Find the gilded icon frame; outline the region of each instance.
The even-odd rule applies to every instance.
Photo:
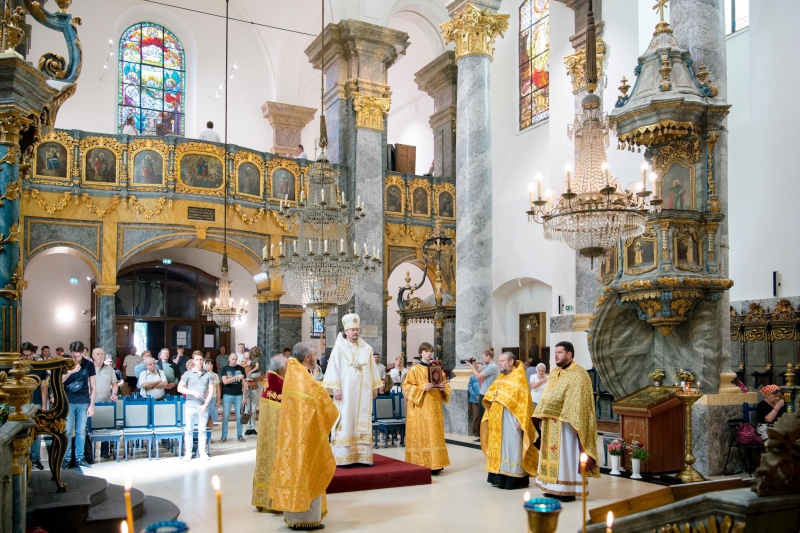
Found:
[[[262,201],[264,197],[266,179],[265,174],[266,164],[263,158],[252,152],[245,152],[239,151],[234,155],[235,184],[231,183],[234,188],[236,195],[246,199]],[[242,166],[249,163],[256,167],[258,174],[258,185],[259,193],[257,196],[244,192],[240,188],[240,170]]]
[[[659,264],[657,243],[657,238],[651,225],[643,234],[633,238],[626,240],[623,252],[623,270],[626,275],[637,275],[646,273],[657,269]],[[653,245],[653,264],[637,268],[635,265],[630,265],[628,259],[628,248],[633,245],[638,238]]]
[[[61,131],[52,130],[37,144],[33,152],[33,159],[32,164],[33,170],[31,175],[33,183],[54,184],[62,185],[70,182],[73,178],[75,172],[73,166],[74,164],[73,151],[76,140],[65,132]],[[52,143],[57,144],[64,148],[66,152],[66,176],[63,178],[55,176],[51,176],[38,173],[38,151],[40,147],[47,143]]]
[[[287,204],[293,207],[297,205],[301,189],[301,179],[300,181],[301,169],[297,162],[291,159],[287,159],[278,157],[275,157],[266,162],[267,175],[266,186],[266,196],[271,204],[279,204],[282,199],[273,195],[273,185],[274,173],[278,170],[282,169],[288,171],[294,178],[295,196],[295,200],[289,199]],[[302,188],[308,194],[307,186]]]
[[[167,189],[167,183],[170,177],[168,171],[169,147],[164,143],[156,139],[137,139],[130,142],[128,146],[128,188],[134,188],[139,191],[148,191],[159,192]],[[156,152],[162,157],[162,184],[147,184],[135,182],[135,164],[136,156],[145,151],[151,151]]]
[[[431,183],[427,180],[420,178],[415,178],[407,183],[407,199],[406,206],[408,216],[419,219],[430,219],[432,214]],[[427,202],[427,214],[414,213],[414,196],[416,191],[421,189],[425,191]]]
[[[444,182],[434,185],[433,203],[434,205],[434,214],[438,217],[447,220],[455,220],[457,212],[456,199],[456,189],[454,185],[448,182]],[[446,216],[441,213],[440,199],[441,193],[449,193],[452,199],[452,216]]]
[[[122,166],[122,154],[124,147],[121,143],[114,138],[108,137],[91,136],[80,141],[81,187],[87,188],[104,189],[118,189],[120,185]],[[111,152],[115,158],[115,181],[111,182],[107,182],[87,181],[87,166],[89,162],[88,156],[91,151],[96,149],[105,149]]]
[[[202,143],[193,142],[179,145],[175,148],[176,182],[175,191],[178,193],[191,193],[209,196],[223,196],[226,179],[227,170],[226,166],[228,163],[224,148]],[[220,186],[215,188],[198,187],[186,184],[183,180],[183,158],[190,155],[196,155],[206,157],[212,157],[217,159],[221,162],[223,174]]]
[[[407,194],[406,187],[406,182],[400,176],[393,174],[389,174],[386,178],[384,188],[384,211],[387,216],[398,218],[404,216],[406,212],[406,198]],[[397,187],[399,190],[400,211],[388,211],[387,207],[389,203],[389,190],[392,186]]]

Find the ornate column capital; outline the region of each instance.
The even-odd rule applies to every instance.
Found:
[[[391,103],[391,98],[384,98],[365,95],[354,91],[353,96],[353,105],[356,116],[356,127],[383,131],[385,126],[384,119],[384,115],[388,115]]]
[[[96,285],[94,291],[96,295],[101,297],[106,296],[114,296],[121,286],[118,285]]]
[[[573,54],[564,57],[564,61],[568,74],[571,78],[573,94],[577,94],[582,90],[586,89],[585,77],[586,61],[586,49],[583,45],[578,51]],[[596,39],[597,46],[596,51],[596,70],[598,79],[602,79],[603,71],[602,65],[605,52],[605,43],[599,36]]]
[[[15,146],[19,146],[21,132],[29,127],[32,123],[31,119],[23,117],[20,113],[13,112],[4,112],[0,113],[0,144]]]
[[[484,55],[492,59],[494,50],[493,42],[497,36],[503,36],[509,25],[510,15],[494,14],[490,8],[482,10],[476,7],[470,2],[466,2],[461,10],[453,15],[453,19],[440,25],[441,31],[446,44],[452,42],[456,43],[455,57],[456,61],[462,57],[469,55]]]
[[[255,294],[252,296],[260,303],[267,303],[271,301],[279,301],[281,297],[286,293],[278,291],[263,291]]]
[[[312,108],[276,102],[266,101],[262,107],[263,117],[267,118],[273,130],[273,153],[294,153],[295,146],[301,143],[301,133],[304,127],[312,121],[317,110]]]

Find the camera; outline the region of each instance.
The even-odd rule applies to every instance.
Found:
[[[460,360],[460,364],[465,365],[469,363],[473,363],[475,362],[475,358],[473,357],[471,357],[467,359],[462,359]]]

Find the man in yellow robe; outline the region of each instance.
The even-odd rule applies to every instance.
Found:
[[[505,352],[500,355],[498,362],[500,373],[484,396],[483,403],[485,411],[481,423],[481,447],[487,459],[486,470],[489,474],[487,481],[496,487],[512,490],[529,486],[529,476],[536,476],[538,454],[534,444],[536,437],[536,431],[532,422],[533,406],[530,394],[530,390],[524,366],[512,353]]]
[[[557,367],[550,374],[541,399],[534,412],[534,417],[540,420],[539,430],[541,438],[537,485],[546,495],[565,501],[573,501],[581,489],[580,454],[584,452],[588,455],[587,470],[592,477],[600,478],[600,472],[597,463],[597,429],[591,379],[585,369],[573,361],[575,347],[569,342],[564,341],[557,344],[555,350],[555,360]]]
[[[256,452],[256,465],[254,475],[251,504],[261,511],[272,511],[272,505],[269,496],[269,484],[272,472],[275,455],[275,450],[282,396],[283,380],[286,373],[287,361],[281,353],[271,357],[263,391],[259,403],[258,437]]]
[[[290,528],[297,530],[323,529],[322,519],[327,512],[325,497],[325,490],[333,477],[336,467],[328,436],[338,416],[338,411],[328,393],[310,373],[317,365],[316,350],[306,343],[297,343],[293,348],[288,364],[282,391],[281,411],[279,420],[275,456],[270,482],[269,493],[273,510],[283,511],[285,521]]]
[[[443,403],[448,403],[450,399],[450,385],[445,381],[436,386],[429,382],[428,372],[433,358],[433,346],[425,341],[419,348],[421,362],[409,371],[402,386],[404,397],[408,400],[406,420],[406,444],[405,461],[431,469],[434,474],[440,473],[442,469],[450,464],[444,434]]]

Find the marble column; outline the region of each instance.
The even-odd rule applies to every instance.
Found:
[[[270,152],[277,154],[294,156],[296,145],[301,144],[301,133],[304,127],[312,121],[318,109],[282,103],[266,101],[262,107],[263,116],[268,119],[269,123],[273,130],[273,145]],[[304,147],[307,154],[313,154],[312,146]]]
[[[282,305],[280,308],[280,341],[283,347],[291,347],[295,344],[302,341],[302,321],[305,314],[305,309],[300,305]]]
[[[96,332],[96,347],[102,348],[107,355],[111,355],[116,361],[116,316],[115,297],[116,293],[119,289],[119,285],[96,285],[94,291],[97,299]]]
[[[458,70],[457,87],[456,176],[457,215],[456,224],[456,297],[455,354],[456,362],[470,356],[479,357],[480,353],[492,345],[492,180],[490,94],[490,72],[494,39],[507,30],[509,15],[496,15],[500,0],[480,2],[451,2],[447,7],[452,20],[440,25],[446,43],[456,42],[455,57]],[[454,386],[465,389],[468,373],[460,363],[455,369],[456,379]]]
[[[280,339],[280,297],[284,294],[276,291],[260,291],[254,295],[258,303],[257,345],[261,348],[263,356],[262,368],[266,368],[270,357],[281,352]]]
[[[727,51],[724,6],[724,0],[674,0],[669,4],[670,22],[675,38],[679,44],[690,51],[694,60],[693,68],[695,72],[702,65],[706,66],[718,90],[715,100],[725,101],[727,97]],[[722,277],[729,278],[729,234],[727,217],[728,211],[728,180],[727,119],[721,123],[713,150],[714,160],[714,178],[720,213],[727,215],[719,225],[717,236],[719,251],[717,261]],[[731,382],[736,377],[733,371],[731,362],[730,343],[725,341],[730,337],[730,293],[726,291],[722,293],[718,307],[719,317],[719,334],[723,341],[720,348],[720,393],[737,392]]]
[[[325,92],[324,101],[329,142],[328,155],[331,162],[343,164],[347,169],[344,188],[352,206],[359,197],[365,205],[366,217],[355,225],[354,239],[360,249],[365,242],[370,249],[384,250],[383,196],[386,161],[386,117],[389,113],[391,92],[387,82],[387,71],[405,51],[409,44],[406,33],[354,20],[345,20],[335,24],[329,24],[305,51],[314,68],[325,71]],[[375,351],[385,354],[386,323],[385,282],[383,269],[379,268],[375,272],[360,274],[357,280],[353,309],[361,318],[363,339],[371,345]],[[323,35],[325,43],[324,51],[322,45]]]
[[[458,71],[455,61],[455,53],[451,50],[447,50],[424,67],[415,74],[415,81],[419,89],[433,98],[434,102],[434,114],[430,116],[429,122],[434,138],[434,168],[433,175],[437,177],[454,178],[456,161],[456,136],[457,90]]]

